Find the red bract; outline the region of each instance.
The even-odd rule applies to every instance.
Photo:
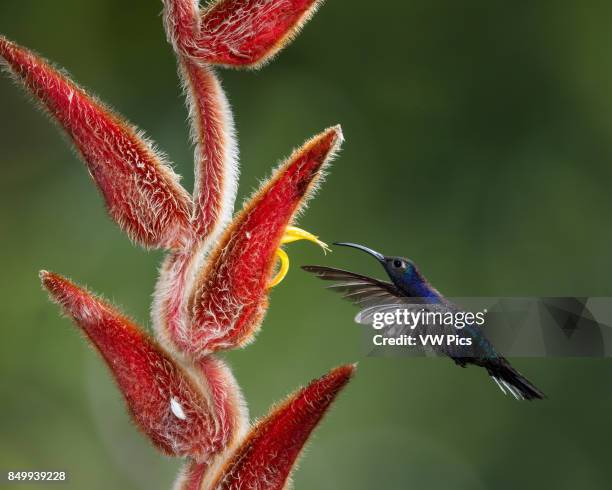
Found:
[[[177,481],[176,490],[189,490],[203,487],[218,490],[258,489],[260,488],[280,490],[286,487],[292,469],[308,438],[342,388],[347,384],[354,372],[355,366],[347,365],[336,368],[326,375],[313,381],[306,387],[294,393],[270,412],[264,419],[257,423],[240,445],[218,460],[216,464],[207,472],[203,471],[205,466],[194,461],[188,464]]]
[[[206,63],[237,67],[257,67],[266,62],[279,51],[291,40],[320,4],[322,0],[218,0],[201,9],[198,0],[165,0],[165,19],[168,36],[177,51]]]
[[[198,239],[215,237],[231,219],[237,190],[238,166],[238,154],[231,111],[227,100],[219,82],[212,69],[197,64],[188,58],[182,57],[179,62],[186,92],[192,127],[192,139],[196,149],[193,221],[194,232]]]
[[[135,242],[147,247],[159,247],[174,248],[180,246],[189,230],[190,197],[178,182],[178,177],[140,132],[111,111],[62,74],[33,53],[0,37],[0,55],[5,61],[7,67],[42,104],[51,115],[65,130],[82,156],[105,199],[110,214]]]
[[[243,488],[262,488],[280,490],[285,488],[293,466],[311,432],[319,422],[341,389],[346,385],[353,373],[354,365],[338,367],[325,376],[312,382],[309,386],[292,395],[252,429],[250,433],[225,464],[216,474],[212,474],[212,484],[210,488],[230,490],[237,490]],[[260,484],[265,481],[265,488]]]
[[[213,352],[240,347],[253,339],[267,308],[269,289],[280,282],[288,270],[288,256],[280,246],[304,238],[326,247],[316,236],[292,226],[296,215],[313,193],[326,167],[343,140],[338,125],[323,131],[294,152],[260,188],[232,220],[237,184],[237,152],[231,110],[211,64],[252,67],[265,62],[287,42],[319,4],[313,0],[220,0],[201,11],[196,0],[164,1],[166,32],[175,49],[188,103],[195,154],[195,186],[192,198],[179,184],[179,178],[141,133],[43,59],[0,36],[0,61],[64,130],[75,145],[104,198],[110,215],[138,245],[169,249],[155,291],[152,313],[156,341],[111,306],[57,274],[41,272],[43,285],[102,355],[120,388],[136,424],[162,452],[190,458],[176,486],[185,489],[284,489],[294,464],[307,439],[352,374],[353,366],[339,367],[293,395],[249,431],[241,393],[227,365],[215,357]],[[277,277],[271,278],[277,258],[282,261]]]
[[[238,396],[237,387],[229,372],[217,359],[209,358],[199,366],[189,363],[181,364],[166,352],[129,320],[110,306],[59,275],[43,271],[40,276],[44,286],[55,300],[83,331],[99,351],[109,367],[126,400],[129,409],[137,424],[164,453],[174,456],[191,456],[198,460],[205,460],[231,444],[239,432],[236,428],[242,421],[239,399],[228,405],[227,398]],[[204,380],[200,373],[208,375]]]
[[[267,307],[267,286],[274,263],[274,254],[279,245],[285,229],[321,175],[321,169],[341,138],[339,128],[333,128],[310,140],[292,156],[245,206],[244,210],[237,216],[211,255],[207,266],[196,280],[189,307],[192,317],[187,331],[176,332],[173,336],[179,340],[181,350],[197,356],[216,350],[234,348],[248,342],[259,325]]]

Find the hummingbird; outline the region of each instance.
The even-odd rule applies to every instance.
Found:
[[[333,245],[355,248],[373,256],[383,267],[391,282],[381,280],[341,269],[314,265],[308,265],[301,267],[306,271],[312,273],[322,280],[336,282],[328,288],[344,294],[344,298],[362,308],[355,318],[358,323],[370,324],[375,314],[389,312],[401,308],[411,311],[417,310],[436,313],[458,313],[462,310],[447,299],[431,285],[413,261],[400,256],[385,256],[372,249],[360,244],[345,242],[338,242]],[[452,333],[470,340],[459,345],[431,345],[427,348],[435,354],[449,357],[459,366],[475,365],[484,368],[504,394],[509,393],[518,400],[534,400],[546,398],[544,393],[513,368],[507,359],[498,353],[479,325],[472,323],[461,329],[439,323],[428,326],[430,333]],[[403,332],[400,327],[393,326],[393,336]]]

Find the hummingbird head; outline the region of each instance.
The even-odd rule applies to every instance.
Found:
[[[408,283],[410,283],[415,274],[418,275],[418,271],[415,264],[410,260],[406,258],[398,256],[385,256],[378,252],[365,246],[359,244],[344,242],[336,242],[334,245],[351,247],[363,251],[376,258],[383,267],[394,284],[401,288],[405,288]]]

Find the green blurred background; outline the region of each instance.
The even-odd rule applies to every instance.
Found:
[[[362,0],[329,0],[290,47],[261,72],[225,71],[221,74],[236,116],[242,158],[241,201],[281,157],[320,129],[340,121],[346,136],[344,150],[300,225],[329,241],[352,239],[386,252],[411,256],[441,291],[451,296],[612,295],[612,194],[612,28],[612,3],[601,1],[534,2],[413,0],[378,3]],[[270,311],[255,344],[227,355],[255,418],[264,415],[271,404],[295,388],[340,363],[360,360],[358,374],[314,437],[295,475],[296,489],[419,489],[611,488],[612,366],[609,360],[516,360],[516,365],[551,397],[543,403],[518,403],[502,395],[480,369],[459,370],[447,360],[364,358],[353,309],[297,267],[298,263],[323,263],[379,275],[375,262],[342,248],[324,258],[314,247],[296,243],[289,251],[294,265],[284,283],[273,291]],[[162,253],[146,253],[131,245],[105,214],[102,202],[84,169],[52,126],[4,76],[0,80],[0,234],[1,240],[0,469],[65,469],[71,474],[66,489],[168,489],[181,462],[160,457],[131,424],[105,367],[41,290],[36,274],[42,267],[61,272],[107,296],[149,328],[148,307]],[[145,130],[170,154],[189,189],[192,183],[192,158],[173,56],[161,28],[159,0],[1,0],[0,32],[66,67],[75,78]]]

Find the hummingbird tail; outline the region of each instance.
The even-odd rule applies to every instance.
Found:
[[[504,358],[498,358],[495,362],[488,365],[486,367],[489,374],[504,394],[508,392],[517,399],[534,400],[547,398],[542,391],[541,391],[511,366],[509,362]]]

